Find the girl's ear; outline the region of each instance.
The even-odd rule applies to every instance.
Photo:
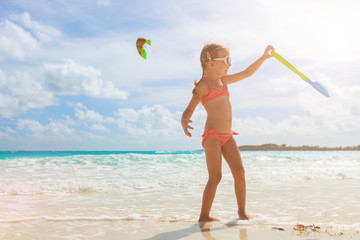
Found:
[[[208,61],[207,66],[209,67],[213,67],[214,65],[213,61],[209,60],[211,61]]]

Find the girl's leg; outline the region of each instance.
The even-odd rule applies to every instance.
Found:
[[[222,153],[231,170],[234,179],[235,185],[235,192],[237,200],[239,218],[242,220],[248,220],[249,218],[245,210],[246,198],[246,189],[245,172],[239,150],[234,138],[232,136],[224,145],[222,149]]]
[[[221,153],[221,144],[219,140],[213,137],[207,137],[204,142],[203,146],[205,151],[207,167],[208,171],[209,177],[208,181],[203,193],[202,206],[201,213],[199,218],[199,222],[217,221],[218,219],[210,217],[210,211],[212,206],[216,191],[218,185],[222,177],[221,172],[221,160],[222,162]]]

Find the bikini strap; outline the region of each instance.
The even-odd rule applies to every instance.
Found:
[[[211,88],[211,86],[205,74],[204,73],[203,77],[206,81],[208,85],[209,88]]]

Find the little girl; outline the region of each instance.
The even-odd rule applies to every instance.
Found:
[[[184,131],[187,136],[191,137],[189,130],[194,128],[188,124],[192,122],[190,119],[195,109],[199,103],[201,101],[207,113],[207,117],[204,130],[202,137],[202,145],[205,151],[207,167],[209,176],[206,186],[203,193],[202,208],[198,222],[218,221],[219,219],[210,216],[209,214],[215,195],[217,187],[221,179],[222,175],[221,171],[222,157],[223,156],[230,168],[235,182],[235,192],[237,200],[239,219],[244,220],[250,219],[245,210],[246,194],[245,172],[239,150],[233,136],[238,134],[232,130],[232,109],[229,97],[228,84],[235,83],[250,76],[257,71],[264,61],[272,56],[269,52],[274,49],[271,45],[267,46],[263,55],[256,61],[243,71],[232,75],[226,75],[231,65],[231,59],[229,49],[222,45],[211,43],[205,45],[200,56],[200,60],[203,71],[202,79],[197,83],[194,89],[192,98],[182,116],[181,123]]]

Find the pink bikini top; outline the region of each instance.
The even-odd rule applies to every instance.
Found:
[[[204,105],[208,102],[218,97],[223,96],[229,96],[229,93],[227,85],[223,81],[223,89],[218,89],[220,88],[213,87],[210,85],[208,80],[206,76],[204,76],[204,78],[208,84],[209,90],[206,96],[203,97],[202,101],[202,105]]]

